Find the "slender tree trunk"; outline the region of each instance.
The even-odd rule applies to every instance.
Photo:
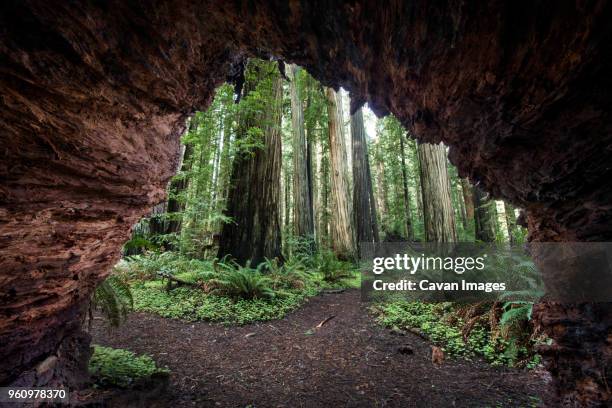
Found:
[[[321,167],[319,151],[319,147],[313,131],[310,127],[308,130],[308,142],[312,152],[312,169],[311,173],[312,179],[312,189],[313,219],[315,238],[315,242],[320,242],[320,236],[321,232],[320,227],[321,207],[320,192],[320,181]]]
[[[494,242],[496,237],[495,220],[491,203],[486,197],[486,195],[479,187],[473,187],[474,206],[475,216],[475,238],[480,241],[487,242]]]
[[[515,241],[515,238],[513,233],[515,229],[516,225],[516,219],[514,207],[513,205],[507,202],[504,202],[505,206],[505,215],[508,232],[509,238],[509,242],[514,245]]]
[[[222,141],[223,145],[221,152],[219,171],[218,195],[219,199],[217,200],[216,211],[220,214],[225,208],[225,203],[227,199],[230,180],[231,165],[230,148],[230,144],[232,139],[233,127],[232,125],[233,121],[233,115],[226,113],[224,120],[224,132]],[[221,221],[217,221],[213,231],[218,232],[221,226]]]
[[[291,64],[289,68],[291,103],[291,112],[293,132],[293,167],[294,171],[293,184],[294,220],[295,235],[303,238],[312,239],[314,235],[314,225],[312,215],[312,207],[309,168],[308,148],[305,135],[302,102],[298,81],[298,68],[295,64]]]
[[[420,176],[422,188],[422,196],[424,215],[424,220],[425,240],[431,242],[453,242],[457,240],[454,212],[452,205],[449,187],[446,154],[446,150],[443,144],[429,144],[425,143],[418,145],[418,151],[420,166]]]
[[[354,259],[356,254],[350,209],[347,164],[347,159],[340,113],[338,103],[336,92],[330,88],[325,88],[327,103],[331,168],[331,185],[332,205],[331,242],[333,251],[340,259]]]
[[[375,204],[373,197],[369,164],[362,109],[360,108],[351,117],[351,128],[353,180],[353,216],[356,233],[356,238],[358,243],[365,242],[376,242],[378,238]]]
[[[463,196],[463,191],[461,186],[460,183],[456,185],[455,189],[457,200],[459,204],[459,208],[462,221],[462,224],[465,231],[468,227],[468,223],[466,211],[466,208]]]
[[[408,183],[406,166],[405,159],[405,155],[404,136],[403,132],[399,134],[400,144],[401,167],[403,187],[403,195],[405,206],[406,230],[407,234],[407,238],[410,242],[414,240],[414,231],[412,222],[411,207],[410,197],[408,189]]]
[[[283,205],[284,213],[284,223],[285,231],[288,231],[291,224],[290,220],[291,198],[291,181],[289,172],[285,172],[283,185],[284,187],[284,207]]]
[[[474,221],[474,207],[473,194],[472,189],[468,180],[464,178],[461,180],[461,184],[464,201],[465,205],[466,215],[468,222]]]
[[[321,233],[321,243],[328,246],[329,241],[330,205],[330,171],[329,158],[324,149],[321,145],[321,187],[320,191],[321,201],[321,225],[320,229]]]
[[[282,260],[280,214],[279,210],[280,198],[281,152],[282,81],[275,69],[271,72],[271,104],[263,115],[259,113],[242,118],[238,137],[243,137],[250,127],[263,124],[263,147],[249,153],[238,153],[234,160],[232,174],[232,185],[229,193],[227,214],[234,221],[224,224],[220,240],[219,258],[229,255],[242,265],[246,264],[250,261],[251,265],[257,265],[265,260],[265,258]],[[247,82],[244,89],[254,89],[255,85]],[[259,70],[259,77],[269,68],[265,66]]]
[[[366,176],[368,184],[369,196],[371,217],[371,227],[372,229],[374,242],[380,242],[379,225],[378,223],[377,208],[372,181],[371,169],[368,151],[367,150],[367,143],[366,146],[366,164],[367,176]]]
[[[388,190],[385,178],[385,170],[384,165],[382,161],[377,161],[376,165],[377,171],[377,185],[378,193],[380,196],[379,201],[380,215],[382,226],[383,232],[385,229],[384,221],[387,215],[388,211],[389,204],[388,197]]]

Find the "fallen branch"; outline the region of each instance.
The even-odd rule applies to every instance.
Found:
[[[331,320],[336,317],[335,315],[331,315],[331,316],[325,319],[319,323],[316,327],[316,328],[320,328],[324,325]]]
[[[179,286],[187,286],[196,288],[200,288],[200,284],[196,283],[184,280],[185,279],[178,278],[167,272],[163,272],[159,271],[161,272],[157,272],[157,275],[161,277],[162,281],[167,278],[167,283],[166,290],[168,291],[173,289]],[[173,283],[175,284],[173,287]]]
[[[337,294],[345,292],[345,289],[325,289],[320,292],[323,294]]]

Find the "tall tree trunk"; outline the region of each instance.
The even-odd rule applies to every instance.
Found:
[[[319,178],[321,173],[318,144],[314,136],[312,129],[308,129],[307,140],[308,138],[309,149],[312,154],[312,168],[310,172],[311,178],[311,192],[313,212],[313,218],[315,242],[319,242],[320,234],[320,219],[321,205],[319,191],[320,191],[319,182]]]
[[[366,177],[368,184],[369,198],[370,204],[371,222],[371,226],[373,234],[373,238],[374,242],[380,242],[379,226],[378,222],[377,209],[372,182],[371,170],[369,156],[366,143],[366,167],[367,173]]]
[[[321,209],[320,227],[321,235],[321,244],[328,245],[329,241],[330,205],[330,171],[329,158],[322,144],[321,146],[321,181],[320,185]]]
[[[228,195],[231,171],[231,162],[230,147],[233,131],[233,115],[226,113],[224,120],[224,132],[222,142],[223,145],[221,153],[219,169],[218,197],[216,210],[219,214],[225,209],[225,205]],[[214,230],[216,232],[220,230],[221,225],[221,221],[217,221]]]
[[[350,210],[347,168],[347,159],[343,133],[342,118],[340,114],[336,92],[330,88],[326,88],[325,91],[327,102],[331,171],[331,185],[332,207],[331,239],[332,249],[337,256],[342,259],[354,259],[356,254],[353,229],[352,227]]]
[[[463,196],[463,191],[461,186],[459,182],[455,187],[455,191],[458,203],[463,227],[464,230],[466,230],[468,226],[468,222],[467,217],[465,204]]]
[[[181,229],[182,219],[178,214],[185,209],[184,198],[179,197],[188,188],[189,179],[186,174],[191,168],[191,157],[193,153],[193,144],[186,144],[183,151],[181,169],[181,177],[173,179],[170,184],[167,210],[166,210],[169,216],[165,226],[165,233],[179,233]]]
[[[270,105],[264,114],[259,113],[246,115],[241,121],[238,137],[244,137],[251,127],[263,124],[263,146],[250,153],[239,152],[234,159],[232,174],[232,183],[228,200],[227,214],[234,221],[224,224],[220,240],[219,258],[229,255],[242,265],[246,264],[250,261],[251,265],[257,265],[265,260],[265,258],[282,260],[280,215],[279,211],[280,197],[281,152],[282,81],[275,69],[267,74],[272,76]],[[268,71],[268,65],[259,70],[258,77]],[[248,79],[244,89],[254,89],[255,84],[249,84]]]
[[[284,211],[284,226],[286,231],[288,231],[291,224],[290,220],[291,200],[291,180],[289,172],[285,172],[283,185],[284,189],[284,203],[283,207]]]
[[[378,237],[375,204],[373,197],[369,164],[362,109],[360,107],[351,117],[351,135],[353,179],[353,217],[356,233],[356,238],[358,243],[365,242],[376,242]]]
[[[452,205],[449,187],[446,154],[446,150],[443,144],[429,144],[426,143],[418,145],[418,153],[420,165],[420,176],[422,188],[422,195],[424,218],[425,240],[429,242],[453,242],[457,240],[454,212]]]
[[[309,168],[308,149],[305,134],[302,101],[298,81],[298,67],[292,63],[289,67],[291,106],[291,111],[293,134],[293,165],[294,170],[293,185],[294,222],[295,235],[303,238],[312,239],[314,235],[314,225],[312,215],[312,206]]]
[[[403,186],[403,195],[405,207],[406,229],[407,234],[407,238],[410,242],[414,240],[414,231],[412,222],[411,207],[410,197],[408,189],[408,183],[406,166],[405,159],[404,132],[399,134],[400,144],[401,167]]]
[[[467,220],[470,222],[474,220],[474,209],[473,194],[472,189],[468,180],[464,178],[461,180],[461,184],[466,213]]]
[[[496,237],[495,218],[493,211],[493,203],[489,200],[487,198],[486,194],[478,187],[474,186],[473,188],[475,223],[475,239],[485,242],[494,242]]]
[[[379,211],[382,225],[383,233],[385,230],[384,221],[387,215],[389,205],[388,196],[388,190],[387,185],[385,179],[385,172],[384,165],[382,161],[377,161],[376,165],[377,173],[377,188],[379,196],[379,200],[378,200],[380,211]]]
[[[507,202],[504,202],[505,208],[505,215],[509,238],[509,242],[514,245],[515,241],[515,238],[513,233],[515,229],[516,225],[516,219],[514,207],[513,205]]]

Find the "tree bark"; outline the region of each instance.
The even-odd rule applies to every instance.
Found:
[[[464,229],[465,231],[468,227],[468,222],[465,203],[463,195],[463,191],[460,183],[456,185],[455,186],[455,190],[457,201],[459,205],[459,207],[462,223]]]
[[[470,222],[474,220],[474,209],[473,194],[472,189],[468,180],[464,178],[461,180],[461,184],[466,213],[467,220]]]
[[[305,135],[302,102],[298,81],[298,67],[294,64],[290,64],[289,69],[292,125],[293,135],[293,166],[294,170],[293,185],[294,227],[295,235],[307,239],[313,239],[314,233],[314,228],[309,169],[308,148]]]
[[[353,217],[357,242],[378,242],[378,236],[375,203],[373,196],[365,132],[362,109],[360,107],[351,117],[351,134],[353,181]]]
[[[515,244],[515,238],[513,233],[516,226],[516,219],[514,207],[513,205],[507,202],[504,202],[505,208],[505,213],[506,223],[508,231],[509,240],[510,244]]]
[[[327,102],[331,171],[331,199],[332,203],[331,242],[332,249],[339,259],[354,259],[356,254],[350,210],[347,168],[347,159],[343,133],[342,118],[340,114],[336,92],[330,88],[325,88]]]
[[[410,194],[409,196],[407,175],[405,159],[404,132],[399,133],[400,145],[401,167],[403,186],[403,195],[405,206],[406,230],[407,234],[407,238],[410,242],[414,240],[414,231],[412,223],[411,209]]]
[[[265,258],[282,260],[280,214],[281,136],[282,92],[282,81],[275,68],[269,74],[272,78],[265,83],[270,82],[270,105],[264,114],[259,112],[243,115],[237,137],[244,137],[251,127],[263,124],[263,147],[247,153],[239,152],[234,159],[231,184],[226,215],[234,220],[224,224],[220,240],[219,258],[229,255],[241,265],[249,263],[254,266],[264,261]],[[248,79],[244,89],[253,89],[257,84],[249,84]],[[264,65],[259,71],[259,78],[269,67]]]
[[[384,221],[386,217],[388,210],[389,203],[388,202],[388,191],[385,179],[385,172],[384,165],[382,161],[377,161],[376,165],[377,173],[377,188],[379,196],[378,202],[380,211],[379,210],[383,231],[385,230],[385,226]]]
[[[453,242],[457,240],[454,212],[452,205],[449,187],[447,166],[446,159],[446,150],[443,144],[429,144],[425,143],[418,145],[418,153],[420,165],[420,176],[422,188],[422,195],[424,219],[425,240],[429,242]]]
[[[485,193],[479,188],[475,186],[473,188],[475,223],[475,239],[485,242],[494,242],[496,237],[495,220],[492,210],[492,206]]]

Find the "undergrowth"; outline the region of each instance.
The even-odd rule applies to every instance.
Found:
[[[294,255],[281,266],[274,260],[269,260],[255,267],[238,265],[228,260],[213,261],[189,259],[170,252],[165,252],[129,257],[116,266],[115,273],[130,283],[133,300],[134,310],[158,314],[163,317],[176,318],[191,321],[208,321],[229,324],[241,324],[282,318],[287,313],[299,307],[307,298],[317,294],[322,290],[360,286],[360,276],[351,263],[339,261],[328,252],[312,256]],[[175,282],[170,277],[180,280],[177,287],[172,286]]]
[[[530,325],[529,307],[525,304],[480,304],[460,306],[449,302],[443,303],[433,303],[394,301],[373,306],[372,310],[377,314],[377,320],[382,324],[395,330],[415,330],[442,348],[449,357],[466,357],[483,356],[490,364],[532,368],[540,364],[540,356],[533,351],[536,344],[544,340],[536,335]]]
[[[128,388],[141,380],[149,378],[154,374],[165,375],[169,373],[168,369],[158,367],[151,357],[144,355],[137,356],[133,352],[122,349],[117,349],[95,345],[93,354],[89,362],[89,371],[96,386],[104,388],[109,387],[115,387]]]

